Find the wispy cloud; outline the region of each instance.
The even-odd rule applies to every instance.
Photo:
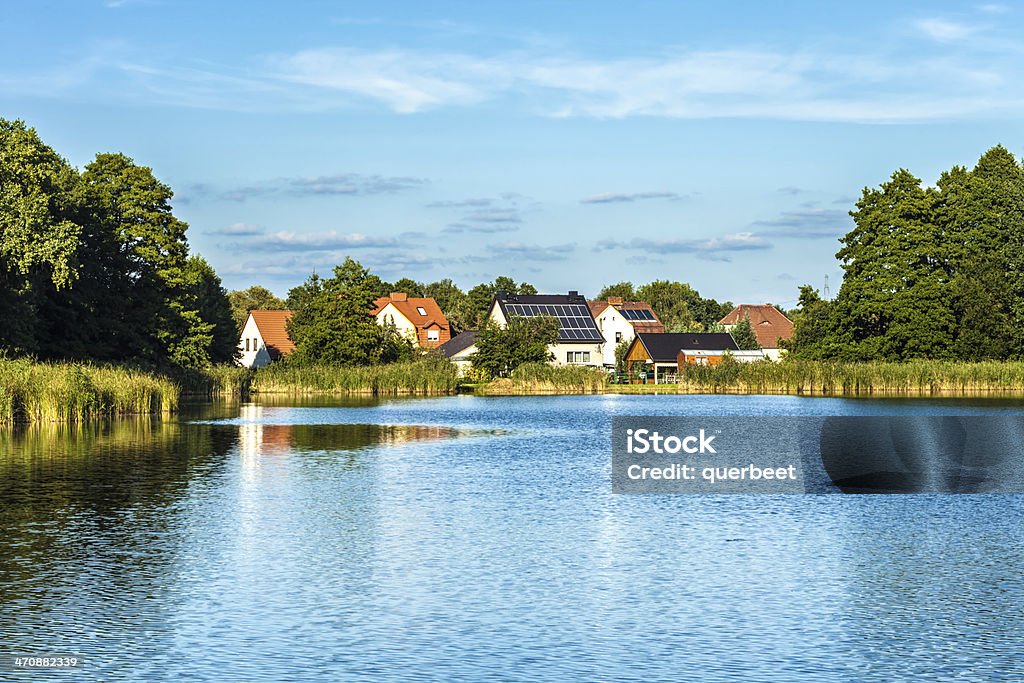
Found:
[[[750,227],[756,228],[758,236],[767,237],[807,239],[835,238],[849,231],[853,221],[846,211],[810,207],[782,212],[776,219],[755,221]]]
[[[360,196],[394,194],[418,188],[429,183],[426,179],[407,176],[388,176],[345,173],[325,176],[293,177],[259,181],[230,188],[218,188],[211,184],[205,183],[194,184],[187,189],[183,200],[175,200],[187,203],[204,198],[241,202],[260,197],[283,195],[296,197],[335,196]]]
[[[437,201],[426,204],[427,208],[475,208],[491,206],[495,200],[491,198],[470,198],[461,200],[451,200]]]
[[[799,195],[807,192],[808,191],[800,187],[792,186],[786,186],[778,189],[779,193],[785,194],[793,196]]]
[[[738,232],[708,238],[694,239],[658,239],[636,238],[626,241],[607,240],[599,241],[595,247],[596,251],[621,250],[637,250],[660,254],[692,254],[708,260],[728,261],[730,253],[737,252],[755,251],[771,249],[774,245],[762,236],[749,232]]]
[[[928,18],[917,21],[915,26],[930,39],[942,42],[950,42],[963,40],[975,34],[979,29],[975,26],[960,22],[938,18]]]
[[[459,219],[448,224],[442,231],[448,233],[476,232],[481,233],[497,233],[518,230],[523,221],[521,205],[525,198],[515,193],[506,193],[497,198],[479,197],[460,200],[448,200],[432,202],[426,206],[430,208],[449,209],[465,209]]]
[[[247,243],[247,248],[255,250],[307,251],[336,251],[354,249],[363,249],[400,246],[397,237],[371,236],[361,233],[340,233],[336,231],[309,233],[284,230],[264,235]]]
[[[879,44],[845,52],[811,43],[790,48],[733,45],[714,50],[663,49],[642,55],[626,54],[601,58],[581,55],[565,47],[525,43],[517,49],[476,53],[404,48],[382,50],[320,46],[272,56],[241,58],[227,65],[187,59],[162,62],[143,50],[109,49],[83,56],[59,70],[0,72],[0,86],[13,95],[133,98],[164,105],[251,111],[331,111],[362,106],[381,106],[401,114],[490,103],[546,116],[565,117],[621,118],[639,116],[687,119],[731,117],[854,122],[893,122],[943,120],[981,115],[1012,117],[1024,114],[1024,85],[1017,76],[1024,66],[1024,53],[996,27],[981,51],[967,36],[976,37],[983,26],[944,18],[924,18],[913,25],[917,41],[944,43],[941,54],[925,47],[908,52],[906,44]],[[332,183],[345,188],[344,178]]]
[[[560,261],[567,260],[576,249],[575,242],[549,246],[526,244],[519,242],[502,242],[504,243],[491,244],[487,246],[488,251],[492,253],[495,257],[521,259],[527,261]]]
[[[683,198],[678,193],[666,191],[648,191],[644,192],[624,193],[604,193],[592,195],[581,200],[581,204],[595,204],[626,203],[649,199],[666,199],[675,200]]]
[[[234,223],[223,228],[212,230],[207,234],[224,236],[239,237],[247,237],[264,235],[265,231],[261,226],[244,223]]]

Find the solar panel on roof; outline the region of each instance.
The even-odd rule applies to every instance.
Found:
[[[558,319],[560,324],[559,337],[560,341],[590,341],[601,342],[603,338],[594,321],[587,306],[580,304],[532,304],[506,303],[506,311],[511,316],[525,317],[550,316]]]

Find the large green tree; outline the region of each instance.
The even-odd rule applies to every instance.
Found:
[[[117,284],[130,292],[130,305],[124,308],[118,321],[126,336],[124,345],[128,354],[156,363],[167,361],[186,366],[205,363],[197,352],[197,337],[205,336],[205,325],[195,307],[189,303],[186,291],[187,224],[175,217],[170,204],[173,193],[169,187],[155,178],[150,168],[139,165],[123,154],[100,154],[86,167],[83,177],[91,208],[104,233],[115,236],[120,249],[123,276]]]
[[[504,327],[489,320],[484,322],[475,340],[477,351],[472,357],[473,367],[482,370],[492,377],[506,377],[521,364],[529,362],[548,362],[553,358],[548,347],[557,341],[559,334],[559,322],[555,317],[512,317]]]
[[[239,331],[232,313],[231,303],[219,277],[207,261],[200,256],[194,255],[189,257],[186,263],[186,285],[187,309],[196,311],[201,321],[201,336],[205,342],[204,353],[206,359],[199,361],[217,364],[229,363],[233,361],[237,351]]]
[[[840,240],[843,245],[837,255],[845,272],[843,283],[835,302],[837,328],[835,336],[841,344],[840,355],[853,359],[902,360],[912,358],[942,358],[951,356],[956,321],[951,304],[947,250],[942,229],[935,219],[939,198],[937,190],[921,188],[920,180],[902,168],[878,189],[865,189],[853,212],[855,228]]]
[[[288,361],[303,364],[319,363],[333,365],[357,366],[392,361],[401,357],[404,351],[393,336],[387,335],[385,328],[379,325],[371,314],[374,301],[378,295],[376,289],[377,283],[369,271],[350,257],[344,263],[334,268],[332,277],[323,279],[314,274],[306,282],[289,293],[289,302],[294,314],[288,324],[288,331],[296,346],[296,351]]]
[[[0,349],[15,353],[39,352],[41,327],[38,311],[49,289],[67,290],[79,274],[80,241],[84,212],[78,175],[72,167],[22,122],[0,119],[0,321]]]

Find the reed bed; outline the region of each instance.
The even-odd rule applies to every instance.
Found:
[[[614,389],[626,393],[645,393],[649,391],[678,391],[684,393],[732,393],[861,396],[928,396],[1006,394],[1024,392],[1024,362],[1010,361],[961,362],[924,360],[899,363],[889,362],[844,363],[833,362],[785,360],[781,362],[726,363],[716,366],[690,366],[680,373],[678,385],[632,385]]]
[[[456,393],[459,383],[458,370],[454,364],[443,358],[428,357],[415,361],[376,366],[358,367],[290,365],[286,362],[272,364],[253,373],[249,389],[254,394],[329,395],[366,395],[383,396],[406,395],[443,395]]]
[[[515,369],[510,378],[497,379],[477,387],[477,393],[488,395],[566,394],[579,394],[602,393],[608,385],[608,374],[601,370],[587,367],[567,366],[555,366],[539,363],[526,363]]]
[[[0,425],[18,422],[77,422],[91,419],[135,415],[169,414],[178,409],[179,387],[168,378],[132,369],[96,366],[82,363],[40,363],[25,359],[0,359]]]
[[[181,371],[174,374],[174,379],[178,384],[183,395],[194,397],[236,397],[245,398],[249,394],[254,371],[248,368],[230,365],[217,365],[200,370]]]

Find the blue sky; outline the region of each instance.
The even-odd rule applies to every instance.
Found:
[[[736,301],[794,304],[799,283],[840,283],[836,238],[851,227],[847,213],[863,187],[877,185],[902,166],[930,183],[952,164],[971,165],[984,150],[999,143],[1020,155],[1024,108],[1023,8],[996,3],[873,3],[650,2],[246,3],[163,0],[77,0],[17,4],[0,15],[0,117],[24,119],[77,167],[99,152],[122,151],[153,170],[176,190],[175,212],[190,224],[191,248],[209,258],[230,289],[261,283],[282,294],[313,271],[325,272],[349,254],[385,278],[452,279],[465,287],[506,274],[552,292],[576,289],[591,295],[604,283],[668,278],[690,282],[706,296]]]

